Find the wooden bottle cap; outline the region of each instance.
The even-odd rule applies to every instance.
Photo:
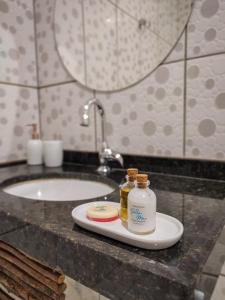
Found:
[[[138,169],[134,168],[130,168],[126,170],[128,171],[127,172],[128,176],[133,176],[131,177],[135,176],[135,178],[138,173]]]
[[[148,179],[148,175],[146,174],[138,174],[136,177],[137,182],[137,186],[140,188],[145,188],[147,185]]]
[[[140,183],[147,183],[148,179],[148,175],[146,174],[137,174],[136,178],[137,176],[137,182]]]

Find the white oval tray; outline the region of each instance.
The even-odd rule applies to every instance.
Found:
[[[100,201],[96,202],[90,202],[79,206],[73,209],[72,216],[76,224],[86,229],[111,238],[125,243],[131,245],[142,248],[147,249],[155,250],[164,249],[170,247],[179,241],[183,233],[183,226],[181,222],[175,218],[161,213],[156,213],[156,229],[154,233],[142,235],[138,235],[131,232],[125,226],[120,219],[114,221],[108,222],[98,222],[90,220],[86,217],[87,208],[96,204],[109,204],[115,206],[119,209],[119,203],[117,203],[106,201]]]

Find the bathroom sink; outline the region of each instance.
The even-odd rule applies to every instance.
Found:
[[[113,192],[116,189],[105,183],[94,181],[80,179],[74,178],[55,178],[51,179],[47,178],[45,179],[38,179],[25,181],[8,186],[3,189],[3,191],[9,194],[25,198],[38,200],[49,201],[71,201],[84,200],[96,198],[100,197],[105,196]]]

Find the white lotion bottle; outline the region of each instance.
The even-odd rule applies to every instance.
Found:
[[[138,174],[137,176],[136,185],[134,189],[132,189],[128,195],[128,230],[136,234],[146,234],[151,233],[155,231],[156,223],[156,198],[155,194],[152,190],[148,188],[149,183],[148,179],[148,175],[144,174]]]
[[[27,161],[28,165],[41,165],[43,161],[43,144],[39,137],[39,135],[37,131],[37,124],[33,123],[35,124],[30,124],[27,126],[32,126],[32,139],[28,141],[27,146]]]

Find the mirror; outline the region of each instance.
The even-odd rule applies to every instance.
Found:
[[[72,76],[80,83],[92,89],[100,91],[113,91],[122,89],[132,85],[144,78],[149,74],[167,57],[179,38],[188,20],[192,6],[192,0],[56,0],[55,13],[55,35],[57,48],[63,63]]]

